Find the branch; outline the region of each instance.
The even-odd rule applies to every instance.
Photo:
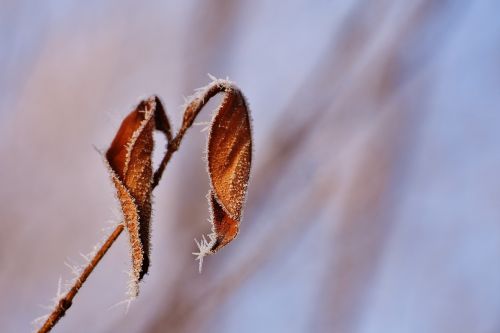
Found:
[[[76,279],[74,284],[64,297],[59,300],[55,308],[38,332],[39,333],[44,333],[49,332],[58,321],[64,316],[66,312],[71,306],[74,298],[83,284],[94,270],[94,269],[115,241],[122,232],[124,228],[123,224],[119,224],[98,251],[83,271],[80,276]]]
[[[154,189],[158,184],[166,167],[175,151],[177,151],[184,136],[187,131],[192,125],[195,119],[201,110],[212,97],[221,92],[229,93],[231,92],[242,93],[232,83],[226,80],[214,80],[213,82],[198,91],[186,107],[184,114],[182,125],[175,137],[172,138],[170,132],[170,126],[166,132],[168,143],[166,152],[157,170],[154,174],[152,188]],[[72,304],[74,298],[94,269],[104,256],[125,228],[123,224],[119,224],[96,253],[89,263],[82,272],[66,295],[60,299],[54,309],[37,333],[46,333],[50,331],[65,314]]]
[[[215,79],[210,84],[205,87],[199,89],[197,94],[194,95],[188,105],[186,106],[183,118],[183,123],[176,136],[172,139],[168,141],[168,148],[157,170],[154,175],[153,182],[153,188],[157,186],[161,178],[165,168],[174,152],[178,150],[181,142],[186,132],[192,125],[197,116],[210,99],[219,93],[223,92],[226,93],[236,92],[241,95],[240,90],[229,81],[225,80]]]

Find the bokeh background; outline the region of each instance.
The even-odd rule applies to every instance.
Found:
[[[181,120],[183,97],[209,82],[208,73],[235,81],[247,95],[254,121],[254,162],[246,210],[239,238],[215,256],[207,257],[201,276],[191,253],[196,250],[193,239],[209,231],[207,202],[208,180],[203,156],[207,138],[202,125],[193,127],[168,167],[154,199],[152,268],[141,286],[141,295],[125,314],[124,301],[130,261],[124,233],[81,290],[70,310],[53,332],[348,332],[365,333],[455,332],[500,333],[500,2],[492,0],[452,0],[232,1],[37,1],[0,0],[0,332],[30,332],[33,319],[48,313],[60,279],[71,280],[73,276],[64,263],[83,264],[81,253],[86,253],[110,232],[109,226],[120,221],[118,203],[103,161],[96,149],[107,149],[121,120],[143,96],[160,94],[177,129]],[[202,113],[199,122],[208,121],[216,101]]]

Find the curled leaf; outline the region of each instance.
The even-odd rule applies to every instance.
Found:
[[[215,114],[211,123],[208,141],[207,158],[211,189],[208,196],[211,212],[212,233],[208,235],[209,239],[202,238],[201,242],[197,242],[200,251],[195,254],[200,261],[200,271],[204,255],[216,252],[234,239],[238,233],[249,180],[252,152],[252,141],[249,111],[245,100],[241,92],[232,86],[225,88],[225,94],[222,102]]]
[[[150,260],[150,231],[151,209],[151,197],[153,177],[152,162],[152,155],[154,146],[153,133],[155,128],[165,132],[166,136],[170,138],[170,126],[160,101],[157,97],[152,97],[141,102],[123,121],[111,145],[106,153],[106,158],[113,182],[116,188],[124,217],[124,224],[129,235],[132,260],[131,285],[130,294],[134,297],[138,295],[138,283],[148,271]]]

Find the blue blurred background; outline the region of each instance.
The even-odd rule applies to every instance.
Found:
[[[53,332],[350,332],[363,333],[500,332],[500,1],[391,1],[259,1],[37,1],[1,0],[0,7],[0,331],[23,332],[33,330],[32,320],[49,312],[61,278],[63,288],[74,277],[66,265],[83,265],[83,258],[121,219],[113,188],[98,149],[107,149],[121,120],[140,99],[155,93],[161,96],[176,127],[181,121],[183,98],[210,81],[206,73],[235,81],[248,97],[254,122],[254,161],[246,211],[238,239],[216,255],[207,258],[201,276],[191,253],[196,250],[193,239],[208,231],[207,178],[203,157],[206,138],[203,125],[192,128],[166,172],[154,198],[152,267],[128,313],[120,302],[126,298],[129,260],[126,235],[122,235],[75,298],[74,304]],[[208,121],[216,100],[201,115],[199,122]]]

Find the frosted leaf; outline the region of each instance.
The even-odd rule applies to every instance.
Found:
[[[138,283],[148,271],[150,263],[150,231],[151,209],[151,196],[153,179],[152,156],[154,145],[153,131],[157,129],[165,133],[169,141],[171,139],[170,124],[160,101],[157,97],[152,97],[141,102],[123,121],[110,147],[105,154],[112,180],[116,188],[124,219],[124,224],[129,236],[132,261],[132,268],[129,292],[131,297],[138,296]]]
[[[252,137],[249,111],[245,100],[241,92],[230,81],[218,80],[214,78],[212,83],[204,88],[207,92],[217,87],[224,92],[224,97],[211,122],[207,148],[207,158],[211,189],[208,196],[211,213],[212,232],[209,236],[209,242],[203,237],[197,244],[199,251],[194,253],[200,262],[201,269],[204,256],[214,253],[232,241],[238,235],[243,208],[245,202],[250,172],[252,153]],[[202,98],[202,92],[198,99]]]

